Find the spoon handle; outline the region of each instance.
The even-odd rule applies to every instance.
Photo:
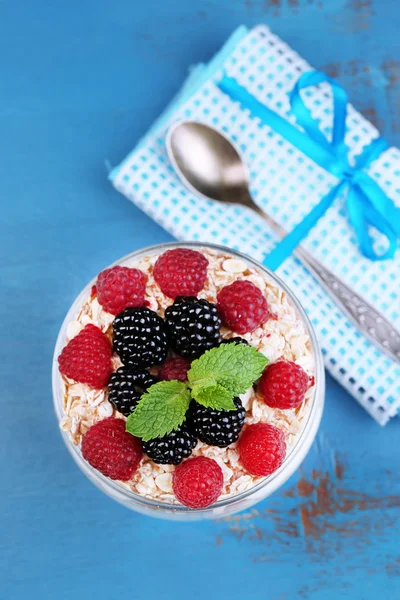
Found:
[[[295,254],[320,283],[342,311],[355,323],[359,330],[384,352],[395,360],[400,361],[400,334],[389,321],[377,310],[321,264],[304,249],[298,245]],[[283,228],[258,206],[251,199],[251,206],[269,225],[273,231],[283,238],[287,233]],[[250,201],[246,201],[247,206],[250,206]]]

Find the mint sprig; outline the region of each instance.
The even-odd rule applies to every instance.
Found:
[[[193,399],[204,406],[218,410],[235,410],[236,408],[233,401],[231,392],[219,384],[204,386],[199,385],[193,387],[191,391]]]
[[[191,388],[199,386],[206,387],[212,385],[220,385],[231,393],[231,397],[245,393],[251,386],[261,375],[268,361],[266,357],[253,347],[242,344],[231,343],[233,344],[225,344],[207,351],[198,359],[192,362],[191,367],[188,373],[188,378]]]
[[[231,343],[220,346],[205,352],[199,359],[194,360],[188,373],[188,384],[178,381],[163,381],[150,386],[142,397],[134,411],[127,419],[126,430],[133,435],[147,441],[156,437],[161,437],[171,432],[184,422],[185,416],[192,398],[204,406],[218,410],[235,410],[233,397],[246,392],[261,375],[269,360],[253,347],[242,344]]]
[[[133,413],[129,415],[126,425],[126,430],[133,435],[141,438],[145,441],[168,434],[179,426],[184,420],[191,398],[190,391],[184,382],[173,380],[171,381],[162,381],[151,386],[142,397],[135,409]]]

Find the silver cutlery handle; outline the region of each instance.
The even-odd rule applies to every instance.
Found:
[[[372,342],[381,347],[384,352],[390,354],[399,361],[400,359],[400,334],[388,320],[378,311],[347,286],[343,281],[339,279],[331,272],[326,269],[307,252],[303,248],[298,248],[295,253],[312,273],[320,282],[343,312],[353,320],[359,328]]]
[[[360,331],[384,352],[393,358],[400,361],[400,332],[378,311],[321,264],[316,260],[305,250],[300,246],[296,249],[295,254],[321,284],[337,305],[356,325]],[[257,206],[256,212],[265,219],[274,231],[281,237],[286,236],[286,231],[267,214]]]

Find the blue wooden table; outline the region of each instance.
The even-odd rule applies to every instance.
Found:
[[[397,0],[181,0],[135,2],[131,0],[7,1],[0,2],[0,98],[1,288],[2,357],[0,363],[2,393],[0,423],[2,490],[0,498],[0,599],[8,600],[143,598],[255,600],[400,598],[400,547],[399,420],[381,430],[333,380],[328,379],[326,410],[318,438],[299,473],[277,494],[249,512],[223,522],[185,524],[161,522],[130,513],[97,491],[75,467],[62,443],[52,409],[50,366],[54,342],[63,316],[77,293],[102,267],[140,246],[168,240],[169,236],[112,189],[106,178],[106,163],[117,164],[177,90],[191,64],[210,57],[238,24],[265,21],[313,64],[338,78],[346,87],[354,104],[374,121],[391,143],[400,144],[400,8]]]

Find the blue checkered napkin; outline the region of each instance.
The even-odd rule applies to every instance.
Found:
[[[249,31],[243,27],[238,29],[215,58],[207,65],[200,65],[193,70],[178,95],[133,151],[109,176],[114,186],[179,240],[198,240],[226,245],[246,253],[259,260],[275,245],[276,239],[264,221],[247,209],[222,206],[195,196],[182,185],[168,160],[165,147],[165,136],[169,126],[177,120],[192,119],[205,122],[225,133],[239,148],[249,168],[252,196],[288,231],[324,196],[336,181],[335,177],[322,169],[277,134],[223,94],[215,84],[224,71],[270,108],[294,124],[287,95],[301,73],[311,68],[307,63],[263,25]],[[295,292],[306,309],[317,332],[323,351],[326,368],[366,409],[382,426],[400,409],[400,366],[383,354],[358,332],[296,259],[290,258],[276,271]],[[361,256],[344,210],[344,197],[339,197],[304,242],[304,247],[339,277],[381,311],[400,329],[400,254],[393,260],[373,263]],[[390,147],[367,171],[396,204],[400,206],[400,150]],[[348,112],[346,142],[350,150],[350,157],[357,155],[379,132],[350,105]],[[330,90],[320,86],[304,91],[305,102],[327,135],[331,133],[332,113]]]

